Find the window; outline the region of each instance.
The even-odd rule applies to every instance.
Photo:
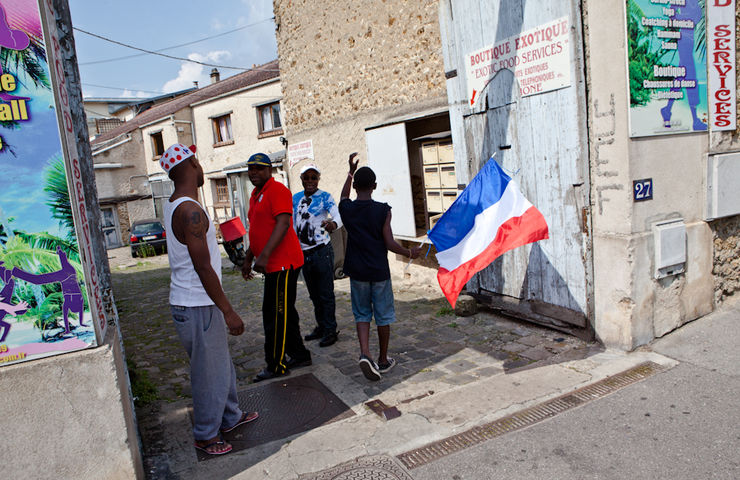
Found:
[[[153,160],[158,160],[163,154],[165,150],[164,147],[164,143],[162,133],[160,130],[159,132],[153,133],[151,135],[153,156]]]
[[[215,204],[224,204],[228,203],[229,199],[228,190],[227,179],[215,179],[213,182],[215,198]]]
[[[214,146],[233,144],[233,137],[231,123],[230,114],[212,118],[213,124],[214,142]]]
[[[282,126],[280,118],[280,106],[278,102],[268,104],[257,107],[259,126],[259,130],[260,136],[269,136],[282,134]]]

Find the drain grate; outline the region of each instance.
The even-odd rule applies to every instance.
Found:
[[[462,450],[492,438],[526,427],[595,399],[601,398],[622,388],[637,382],[663,370],[664,367],[653,362],[645,362],[632,368],[577,390],[486,424],[408,452],[400,454],[396,457],[410,470],[445,456]]]

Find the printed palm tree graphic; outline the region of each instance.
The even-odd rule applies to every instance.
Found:
[[[10,310],[15,309],[16,321],[28,321],[41,331],[42,340],[48,341],[63,337],[75,328],[69,320],[76,317],[80,326],[84,326],[84,312],[87,308],[86,292],[82,285],[83,272],[74,235],[72,215],[62,156],[55,156],[44,172],[44,190],[47,194],[47,205],[62,229],[67,232],[66,239],[45,232],[27,233],[11,227],[15,220],[5,218],[0,207],[0,280],[4,284],[0,294],[0,342],[4,341],[12,325],[6,321],[8,315],[13,315],[2,304],[10,305]],[[25,303],[25,312],[18,307]],[[60,319],[64,322],[62,328],[59,324]]]
[[[37,2],[25,0],[1,0],[0,5],[0,74],[7,72],[13,74],[19,86],[33,84],[36,88],[51,89],[50,81],[46,71],[46,57],[41,26],[37,10],[31,7]],[[0,153],[14,153],[12,145],[7,144],[0,135]],[[5,101],[16,99],[26,99],[29,97],[19,97],[6,92],[0,92],[0,100]],[[0,126],[11,129],[18,128],[18,122],[0,120]]]

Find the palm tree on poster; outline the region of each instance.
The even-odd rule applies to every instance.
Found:
[[[28,39],[27,46],[21,49],[15,49],[20,45],[14,45],[4,42],[0,48],[0,73],[12,73],[19,84],[28,86],[32,83],[36,88],[51,89],[51,83],[46,68],[47,60],[40,20],[35,0],[4,0],[0,5],[0,38],[9,36],[16,38]],[[0,136],[0,153],[9,153],[14,154],[12,146],[4,142]],[[18,128],[17,121],[0,121],[0,126],[7,128]],[[6,100],[14,96],[3,92],[0,96]],[[27,45],[25,41],[20,46]]]

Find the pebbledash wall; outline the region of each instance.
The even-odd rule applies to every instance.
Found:
[[[282,92],[282,114],[286,137],[290,145],[312,139],[316,164],[322,169],[320,188],[331,193],[337,201],[347,173],[347,159],[350,152],[360,152],[360,165],[367,165],[365,129],[405,115],[412,117],[422,111],[446,109],[447,99],[439,29],[437,0],[365,0],[353,1],[329,0],[321,3],[319,9],[313,0],[274,0]],[[389,254],[391,269],[396,279],[411,279],[416,283],[436,284],[436,262],[431,254],[428,260],[417,261],[404,273],[407,258]],[[289,171],[291,191],[302,190],[299,174],[301,166],[309,161],[297,162]]]

